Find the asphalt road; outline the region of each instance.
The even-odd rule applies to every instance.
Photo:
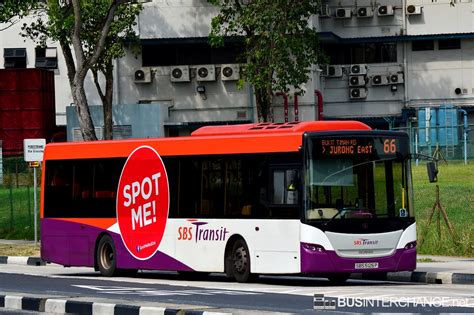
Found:
[[[314,313],[315,297],[316,293],[316,306],[321,310],[335,308],[341,312],[383,312],[442,313],[453,312],[474,313],[474,291],[471,285],[445,285],[354,280],[350,280],[344,285],[335,287],[330,285],[325,279],[294,277],[261,277],[257,282],[246,284],[234,283],[218,273],[199,280],[186,279],[174,273],[150,272],[142,272],[133,278],[103,278],[89,268],[64,268],[53,265],[40,267],[13,265],[0,265],[0,292],[11,294],[23,294],[46,297],[69,298],[73,297],[91,301],[95,299],[117,301],[123,304],[133,303],[156,304],[161,306],[186,305],[191,309],[202,309],[209,308],[244,313],[248,311],[298,313]]]

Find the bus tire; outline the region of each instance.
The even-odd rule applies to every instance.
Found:
[[[332,283],[330,284],[339,285],[344,284],[349,278],[350,277],[350,273],[342,273],[340,274],[332,274],[327,276],[328,280]]]
[[[237,282],[243,283],[248,282],[254,279],[255,275],[251,274],[250,269],[251,271],[251,267],[250,254],[248,248],[244,240],[239,238],[234,243],[230,254],[231,264],[231,268],[233,276]]]
[[[111,277],[117,274],[116,261],[116,249],[114,243],[112,239],[109,235],[104,235],[100,240],[97,247],[96,256],[97,266],[102,276]]]

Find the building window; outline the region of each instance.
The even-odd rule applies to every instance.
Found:
[[[10,68],[26,68],[27,61],[26,56],[26,48],[4,48],[4,67],[5,69]]]
[[[37,47],[35,50],[36,55],[35,66],[36,68],[51,69],[57,69],[58,65],[57,50],[55,47]]]
[[[434,41],[432,40],[419,40],[417,41],[412,41],[412,51],[423,51],[434,50]]]
[[[441,50],[462,49],[461,48],[461,41],[462,40],[454,38],[456,39],[442,39],[438,40],[438,49]]]
[[[321,47],[330,60],[329,64],[358,64],[362,63],[366,64],[375,63],[392,63],[397,62],[397,47],[396,43],[390,42],[385,43],[368,43],[346,44],[325,44]]]
[[[243,51],[243,45],[239,43],[231,43],[227,44],[223,47],[215,48],[206,43],[165,43],[163,44],[144,44],[142,47],[142,66],[164,66],[187,65],[219,64],[230,63],[240,63],[239,57]]]

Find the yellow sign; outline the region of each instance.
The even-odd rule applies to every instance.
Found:
[[[36,168],[40,167],[40,162],[35,161],[33,162],[28,162],[28,166],[31,168]]]

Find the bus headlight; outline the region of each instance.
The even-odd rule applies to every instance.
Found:
[[[418,242],[414,241],[412,242],[411,242],[407,244],[406,243],[405,249],[412,249],[416,247],[417,243]]]
[[[304,248],[310,251],[315,252],[323,252],[325,251],[324,247],[318,244],[316,244],[302,243],[303,247]]]

